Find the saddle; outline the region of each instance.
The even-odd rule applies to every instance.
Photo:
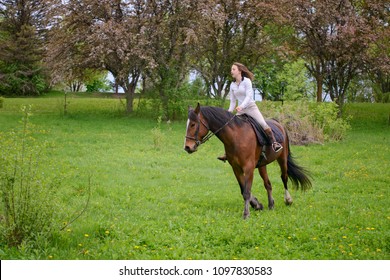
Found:
[[[258,143],[263,146],[271,145],[272,144],[270,140],[264,130],[261,126],[255,119],[250,116],[246,114],[242,114],[244,115],[235,115],[238,117],[242,120],[247,122],[250,123],[256,135]],[[269,120],[266,120],[266,122],[270,128],[271,128],[275,138],[280,144],[284,141],[284,138],[281,131],[276,127],[274,123]]]
[[[267,159],[265,151],[265,146],[269,146],[272,144],[269,138],[260,124],[252,117],[246,114],[241,114],[243,115],[235,115],[238,117],[242,120],[249,123],[252,127],[255,133],[258,142],[262,147],[263,145],[262,153],[256,167],[259,167],[264,158],[266,161]],[[271,120],[266,120],[266,122],[270,128],[271,128],[275,138],[280,144],[284,141],[284,136],[283,136],[281,131],[275,126],[274,122],[269,121]],[[275,118],[274,121],[276,121]]]

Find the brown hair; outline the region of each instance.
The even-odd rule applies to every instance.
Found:
[[[246,77],[250,79],[252,82],[254,78],[254,74],[250,71],[248,69],[246,66],[238,62],[234,62],[233,65],[236,65],[239,71],[240,69],[242,76],[242,77]]]

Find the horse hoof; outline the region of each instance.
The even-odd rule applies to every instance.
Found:
[[[284,201],[286,206],[291,206],[293,204],[293,200],[291,199],[287,199]]]

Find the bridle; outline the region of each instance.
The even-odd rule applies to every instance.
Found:
[[[196,147],[197,147],[206,142],[212,137],[218,133],[234,119],[236,115],[234,115],[221,127],[214,132],[212,132],[207,124],[197,115],[197,126],[194,137],[185,135],[186,140],[187,139],[194,140],[195,142]],[[200,126],[201,124],[206,128],[208,132],[207,133],[200,141],[198,137],[199,136]]]

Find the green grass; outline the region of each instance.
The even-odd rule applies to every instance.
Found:
[[[4,106],[0,111],[0,133],[19,126],[21,115],[19,109],[22,104],[33,104],[34,114],[30,121],[41,131],[34,136],[40,140],[50,141],[51,145],[42,161],[43,171],[61,179],[58,194],[58,228],[68,222],[81,211],[88,197],[88,180],[91,176],[91,200],[86,212],[64,230],[56,232],[50,240],[42,240],[37,244],[24,244],[16,249],[1,245],[0,259],[283,259],[390,259],[390,253],[390,159],[390,128],[388,124],[389,104],[348,104],[346,113],[353,116],[352,129],[344,141],[322,145],[291,146],[299,164],[309,168],[314,176],[313,188],[307,192],[290,191],[295,203],[289,208],[283,204],[283,188],[277,164],[270,164],[268,170],[274,190],[275,210],[252,211],[249,220],[242,220],[243,201],[231,167],[215,159],[224,150],[222,145],[216,137],[200,147],[198,152],[188,156],[183,150],[185,122],[164,123],[156,130],[157,120],[142,118],[136,115],[125,117],[122,112],[122,105],[117,99],[69,98],[68,115],[63,115],[63,101],[60,96],[34,99],[5,99]],[[266,204],[266,194],[260,177],[255,170],[254,193],[262,203]]]

